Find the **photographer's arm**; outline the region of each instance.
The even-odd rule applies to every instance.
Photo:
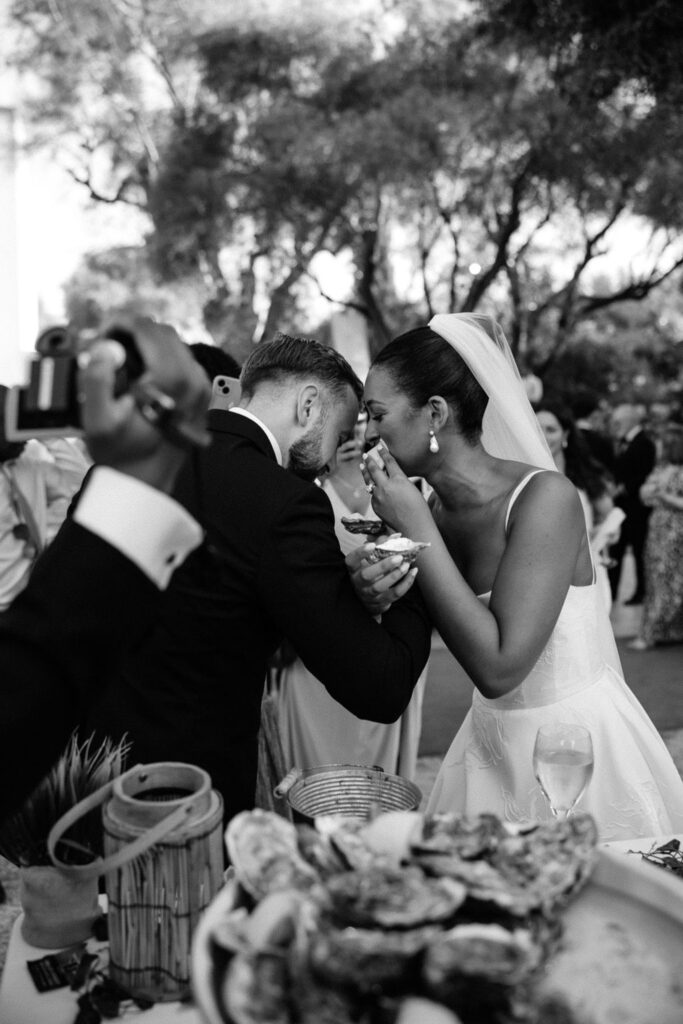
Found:
[[[37,564],[28,585],[0,620],[0,819],[20,804],[57,759],[88,703],[97,694],[126,651],[152,627],[160,598],[159,587],[166,585],[174,568],[201,539],[201,530],[180,506],[156,488],[169,489],[185,455],[163,438],[128,395],[116,400],[113,395],[114,364],[111,350],[95,348],[88,366],[82,371],[83,419],[88,443],[98,462],[109,465],[93,471],[73,520],[67,521]],[[204,374],[197,376],[193,359],[186,363],[170,335],[163,338],[156,331],[145,333],[141,344],[149,373],[155,375],[155,384],[174,399],[179,410],[200,431],[209,394]],[[156,370],[163,355],[163,373]]]

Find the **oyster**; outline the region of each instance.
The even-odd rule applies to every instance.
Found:
[[[528,932],[521,928],[510,931],[497,925],[475,924],[457,926],[443,935],[427,948],[423,961],[422,977],[427,994],[456,1011],[466,1021],[496,1022],[537,1019],[530,1015],[530,1003],[535,973],[543,961],[543,951],[536,946]]]
[[[309,825],[302,824],[297,827],[298,848],[305,861],[315,869],[323,880],[347,869],[347,864],[343,857],[334,847],[328,835],[324,835],[313,827]]]
[[[419,997],[408,997],[401,1002],[395,1024],[405,1024],[410,1021],[420,1020],[421,1024],[461,1024],[460,1019],[442,1005]]]
[[[396,810],[384,812],[363,826],[359,834],[363,842],[389,863],[395,866],[409,860],[412,848],[421,837],[424,824],[424,817],[419,811]]]
[[[419,868],[414,866],[401,869],[376,867],[361,871],[350,871],[332,878],[327,885],[327,895],[332,913],[338,922],[363,928],[403,929],[450,920],[467,896],[465,887],[449,878],[428,879]]]
[[[403,931],[388,931],[353,927],[341,928],[327,927],[311,936],[309,948],[309,967],[320,980],[340,989],[360,993],[394,990],[409,991],[418,981],[418,959],[427,945],[441,933],[437,924]]]
[[[421,542],[413,541],[399,534],[393,534],[380,544],[376,544],[374,548],[367,556],[369,561],[375,562],[387,557],[400,554],[405,562],[412,563],[422,549],[431,545],[427,542]]]
[[[490,855],[508,834],[507,830],[499,818],[491,813],[468,817],[451,813],[440,813],[426,820],[421,838],[412,841],[412,851],[414,859],[430,872],[440,874],[447,874],[449,857],[468,860]]]
[[[326,815],[316,818],[315,825],[316,830],[329,841],[334,850],[342,859],[345,868],[350,868],[360,870],[369,869],[378,863],[378,855],[372,847],[364,838],[365,820],[346,818],[334,815]]]
[[[320,877],[313,867],[302,858],[297,845],[297,831],[294,825],[283,818],[270,812],[257,809],[239,814],[230,821],[226,830],[225,839],[228,855],[240,884],[257,900],[278,889],[293,889],[308,890],[321,881]]]
[[[520,927],[511,931],[497,924],[470,923],[457,925],[429,945],[424,959],[424,975],[433,985],[454,973],[479,976],[493,982],[514,985],[531,974],[542,963],[543,951],[536,943],[530,931]]]
[[[592,872],[597,856],[597,829],[593,818],[587,814],[576,814],[564,821],[552,821],[541,823],[536,829],[523,834],[506,836],[492,855],[491,862],[505,879],[518,891],[518,902],[530,909],[535,907],[553,910],[584,884]],[[528,899],[521,898],[522,893],[528,894]]]
[[[418,852],[417,859],[430,873],[455,879],[464,884],[471,899],[492,904],[513,915],[522,916],[538,909],[552,910],[581,886],[591,873],[596,858],[597,832],[593,819],[588,815],[577,815],[565,821],[546,822],[525,833],[505,834],[485,858],[468,861],[455,853],[444,855]]]
[[[282,955],[247,953],[238,953],[230,959],[223,982],[222,990],[223,1004],[233,1024],[290,1024],[290,1016],[288,1008],[288,996],[290,981],[286,958]]]
[[[379,536],[384,533],[389,533],[390,531],[386,524],[382,520],[374,519],[365,519],[359,516],[353,516],[349,517],[343,516],[340,520],[348,532],[356,535],[361,534],[368,536]]]

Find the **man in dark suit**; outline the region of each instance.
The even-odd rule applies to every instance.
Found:
[[[267,662],[285,637],[335,698],[358,717],[381,722],[394,721],[402,714],[430,651],[431,627],[420,597],[409,589],[415,574],[391,559],[363,570],[355,581],[365,592],[369,607],[362,604],[338,546],[330,500],[313,482],[353,430],[358,415],[361,385],[348,363],[333,350],[314,342],[281,336],[272,343],[259,345],[246,362],[241,375],[242,397],[239,409],[209,411],[212,445],[181,472],[174,494],[206,528],[206,540],[176,574],[167,594],[162,619],[147,643],[138,649],[87,724],[116,737],[126,732],[133,745],[131,757],[137,761],[182,760],[205,767],[224,799],[226,818],[254,805],[260,713]],[[382,612],[381,624],[372,613]]]
[[[570,404],[571,410],[574,416],[576,425],[586,443],[593,458],[603,466],[613,475],[615,455],[612,439],[606,434],[596,428],[591,419],[596,412],[598,405],[597,399],[592,392],[584,391],[572,397]]]
[[[636,405],[623,402],[612,411],[611,426],[616,446],[614,473],[618,488],[614,502],[624,510],[626,517],[623,523],[619,540],[609,549],[613,564],[609,571],[610,582],[613,599],[617,595],[625,550],[630,546],[634,555],[636,574],[636,585],[634,593],[624,603],[628,605],[642,604],[644,594],[644,580],[643,554],[647,531],[650,509],[641,501],[639,493],[641,486],[654,467],[656,456],[655,444],[642,428],[642,417]]]
[[[20,805],[60,755],[88,705],[102,686],[107,672],[121,660],[129,645],[137,644],[149,632],[160,604],[160,589],[166,586],[176,565],[201,539],[201,529],[183,508],[162,492],[170,490],[186,453],[162,436],[146,409],[144,415],[129,394],[113,398],[117,360],[107,343],[95,347],[89,364],[81,372],[82,418],[89,449],[98,461],[74,518],[67,521],[37,562],[27,586],[0,619],[0,821]],[[210,392],[205,376],[170,327],[136,319],[135,336],[147,368],[144,380],[174,402],[177,415],[191,425],[198,439],[208,440],[204,423]]]

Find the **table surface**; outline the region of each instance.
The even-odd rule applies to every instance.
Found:
[[[6,961],[0,984],[0,1024],[73,1024],[78,1010],[77,1003],[78,994],[65,987],[44,994],[37,991],[26,966],[26,961],[38,959],[56,950],[39,949],[26,943],[21,934],[22,913],[13,924],[8,947]],[[152,1008],[139,1014],[132,1012],[122,1019],[128,1021],[137,1021],[139,1016],[140,1024],[203,1024],[203,1019],[198,1009],[190,1004],[172,1002],[155,1004]]]
[[[73,1024],[77,1010],[76,1002],[77,994],[65,987],[48,993],[38,993],[26,967],[26,961],[40,958],[52,951],[36,948],[26,943],[21,934],[22,914],[14,922],[9,942],[5,966],[0,983],[0,1024]],[[176,1003],[160,1003],[140,1015],[141,1024],[202,1024],[203,1019],[198,1009],[192,1005]],[[676,837],[683,845],[683,836],[669,836],[663,837],[650,837],[604,843],[603,847],[620,852],[646,852],[654,846],[663,844]],[[137,1019],[137,1014],[126,1015],[125,1020],[133,1021]]]

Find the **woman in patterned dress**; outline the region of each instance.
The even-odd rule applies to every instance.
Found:
[[[652,508],[649,522],[645,553],[646,589],[640,633],[629,646],[636,650],[644,650],[662,642],[683,642],[683,426],[671,425],[663,435],[663,459],[647,479],[640,491],[641,500]]]

